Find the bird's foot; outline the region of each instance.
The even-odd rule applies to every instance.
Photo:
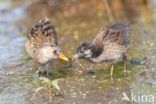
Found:
[[[124,72],[124,77],[128,77],[128,73],[127,72],[128,71]]]
[[[53,73],[48,71],[39,71],[38,73],[39,77],[49,77],[53,75]]]

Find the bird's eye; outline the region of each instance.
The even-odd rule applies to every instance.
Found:
[[[56,54],[57,52],[57,50],[54,50],[53,53]]]
[[[88,48],[87,47],[83,47],[83,50],[87,50]]]

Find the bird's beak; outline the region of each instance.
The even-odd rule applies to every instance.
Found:
[[[74,61],[78,59],[79,58],[78,54],[75,54],[72,59],[72,61]]]
[[[65,61],[69,61],[67,57],[62,53],[60,53],[58,57],[60,57],[58,58]]]

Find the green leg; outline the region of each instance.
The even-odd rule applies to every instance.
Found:
[[[111,66],[111,80],[114,81],[114,75],[113,77],[114,69],[114,63],[112,63]]]
[[[114,66],[114,64],[112,64],[111,67],[111,78],[113,76]]]
[[[42,65],[40,64],[38,68],[38,71],[39,77],[47,77],[52,76],[52,72],[51,74],[48,69],[49,65],[48,63],[44,65]]]
[[[35,67],[36,65],[37,69],[36,73],[38,74],[38,73],[43,71],[43,66],[40,64],[39,63],[35,62]]]
[[[37,72],[40,78],[41,76],[42,78],[44,71],[44,66],[40,64],[39,64]]]
[[[127,55],[125,53],[123,56],[124,68],[124,75],[127,76]]]

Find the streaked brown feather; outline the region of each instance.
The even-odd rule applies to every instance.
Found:
[[[129,23],[123,23],[117,22],[119,23],[112,23],[109,25],[105,27],[102,27],[98,33],[97,33],[92,41],[92,45],[93,44],[97,46],[102,46],[107,44],[114,43],[119,44],[117,45],[127,46],[130,40],[129,37],[130,31],[129,27]]]
[[[28,35],[28,37],[30,41],[32,46],[37,48],[49,45],[50,46],[56,46],[57,44],[57,34],[55,28],[55,26],[46,18],[45,18],[41,20],[33,27]]]

